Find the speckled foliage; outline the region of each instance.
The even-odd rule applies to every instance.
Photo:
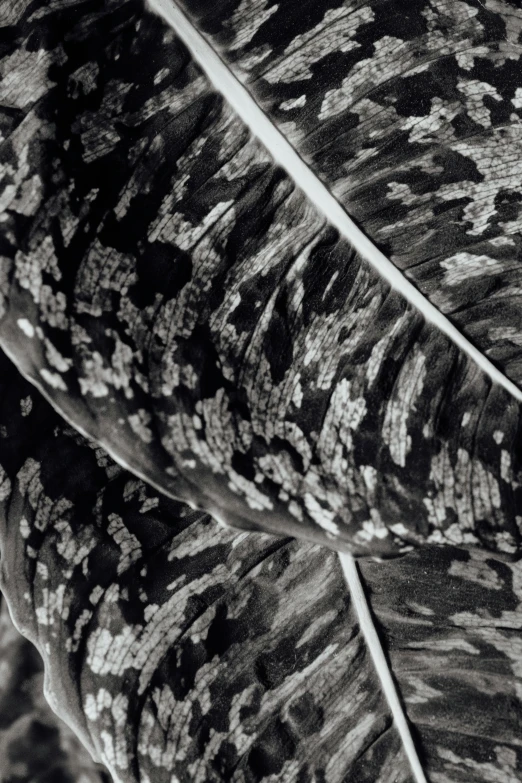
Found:
[[[0,345],[69,423],[2,357],[0,364],[0,538],[2,585],[18,628],[35,643],[46,664],[46,698],[119,783],[414,783],[333,549],[398,557],[382,563],[362,558],[360,569],[429,783],[515,783],[522,780],[522,625],[520,405],[374,272],[295,185],[212,85],[170,28],[137,0],[0,0]],[[515,3],[487,0],[346,1],[190,0],[194,19],[267,113],[373,241],[517,384],[521,380],[518,263],[522,13]],[[230,525],[265,531],[253,536],[218,526],[203,511]]]
[[[520,546],[520,405],[395,292],[334,231],[229,108],[163,21],[144,12],[141,0],[89,0],[58,3],[4,0],[0,97],[4,140],[0,148],[2,183],[0,344],[75,426],[91,435],[122,463],[163,490],[209,512],[225,523],[295,536],[357,553],[398,553],[413,543],[479,544],[509,556]],[[408,2],[408,12],[395,3],[274,3],[238,2],[189,3],[263,104],[290,137],[368,231],[401,266],[414,265],[419,285],[444,309],[452,301],[471,336],[487,352],[496,333],[494,357],[517,380],[517,197],[514,187],[517,125],[518,10],[498,2]]]
[[[43,694],[43,669],[42,660],[32,644],[21,636],[12,624],[5,601],[2,600],[0,615],[0,780],[4,783],[110,783],[109,778],[101,766],[94,764],[90,756],[69,727],[52,712]]]
[[[289,0],[181,0],[261,103],[368,234],[442,311],[451,315],[464,331],[517,382],[522,381],[521,269],[520,264],[522,217],[520,182],[522,174],[522,8],[517,0]]]
[[[104,453],[62,422],[5,358],[0,358],[1,419],[0,464],[5,471],[2,496],[2,584],[17,625],[39,648],[46,664],[46,697],[92,752],[110,768],[114,783],[277,783],[414,783],[358,624],[335,554],[317,545],[226,530],[186,506],[165,498],[112,462]],[[384,563],[361,562],[361,571],[428,777],[431,783],[513,783],[522,779],[522,564],[508,564],[476,549],[431,546]]]

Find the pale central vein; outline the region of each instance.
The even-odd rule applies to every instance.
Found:
[[[217,91],[221,93],[242,120],[306,196],[339,232],[380,275],[430,322],[471,358],[492,380],[502,386],[516,399],[522,401],[522,391],[478,349],[469,341],[449,319],[436,308],[374,244],[354,222],[342,206],[260,107],[252,95],[234,74],[207,40],[195,27],[173,0],[148,0],[149,6],[167,21],[187,47]]]
[[[394,721],[397,730],[401,738],[405,752],[411,767],[416,783],[427,783],[401,702],[400,702],[394,682],[376,630],[362,586],[354,558],[350,554],[340,553],[339,557],[343,571],[357,615],[360,627],[371,655]]]

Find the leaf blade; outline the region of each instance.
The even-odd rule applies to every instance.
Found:
[[[416,3],[405,8],[401,0],[382,3],[291,3],[279,8],[261,0],[254,3],[199,3],[196,9],[183,6],[271,117],[363,229],[426,296],[518,384],[520,377],[517,310],[519,306],[518,265],[520,226],[517,171],[520,143],[519,124],[520,54],[517,36],[521,12],[508,2]]]
[[[77,733],[86,721],[90,747],[110,764],[115,779],[170,781],[174,770],[179,779],[271,783],[283,770],[292,781],[302,774],[325,776],[327,783],[339,783],[350,776],[363,783],[413,780],[367,647],[364,643],[335,553],[308,544],[280,541],[223,530],[186,509],[187,517],[175,514],[181,530],[173,526],[174,505],[128,474],[60,421],[2,359],[2,399],[8,437],[0,438],[0,464],[10,472],[11,489],[2,502],[2,583],[17,624],[43,652],[49,696],[55,695],[55,707]],[[427,547],[388,562],[360,561],[361,573],[377,626],[415,734],[416,745],[428,780],[489,783],[493,774],[516,782],[522,769],[522,751],[519,738],[520,670],[517,660],[522,613],[520,564],[507,563],[479,550]],[[171,615],[170,645],[154,634],[158,618]],[[176,600],[183,605],[183,576],[193,601],[182,618],[176,615]],[[142,670],[143,654],[150,644],[168,651],[157,656]],[[125,545],[133,535],[140,540],[144,559],[128,557],[137,550]],[[95,610],[89,624],[81,616],[87,607]],[[66,583],[61,601],[48,600]],[[209,723],[216,731],[214,745],[208,738]],[[280,742],[290,734],[298,744]],[[69,470],[74,453],[77,475]],[[139,643],[128,646],[129,632]],[[64,511],[66,498],[73,511]]]
[[[379,249],[355,223],[339,201],[331,193],[322,181],[303,160],[295,149],[267,115],[261,109],[252,96],[186,15],[175,0],[148,0],[152,9],[165,19],[180,37],[215,87],[226,99],[245,123],[267,149],[274,160],[286,170],[289,175],[308,198],[376,271],[402,296],[421,313],[424,318],[444,334],[473,360],[494,382],[502,386],[517,400],[522,401],[522,390],[457,328]]]
[[[115,779],[133,783],[144,778],[170,782],[173,772],[182,780],[273,780],[273,775],[325,772],[329,780],[343,780],[354,764],[361,765],[361,782],[366,774],[384,782],[392,773],[405,783],[412,779],[379,689],[367,688],[373,670],[333,553],[311,545],[234,533],[162,497],[118,468],[97,449],[65,426],[43,405],[37,406],[35,392],[15,375],[3,358],[3,391],[10,384],[8,433],[21,450],[17,478],[13,459],[6,466],[12,476],[12,493],[4,498],[2,584],[17,624],[41,651],[46,665],[47,697],[97,757],[102,757]],[[34,409],[21,428],[15,389],[34,400]],[[2,440],[0,463],[11,453]],[[141,552],[129,545],[133,536],[139,538]],[[74,453],[77,477],[68,469]],[[34,435],[25,442],[23,429]]]
[[[203,79],[180,44],[167,36],[160,22],[141,15],[134,6],[114,3],[101,14],[99,30],[80,15],[67,17],[68,40],[79,42],[71,62],[57,46],[39,60],[39,80],[48,87],[1,148],[16,183],[7,192],[5,305],[10,308],[2,321],[2,342],[25,374],[42,384],[64,414],[130,468],[171,495],[183,498],[230,524],[301,536],[342,550],[393,552],[420,541],[477,542],[512,554],[518,548],[519,454],[516,447],[520,407],[416,314],[335,235]],[[45,183],[46,200],[24,201],[33,181]],[[40,18],[51,40],[56,19],[52,8]],[[59,124],[60,145],[46,125],[49,111]],[[17,33],[30,49],[32,20]],[[58,302],[66,303],[67,318],[52,312]],[[147,58],[147,44],[158,53],[152,64]],[[25,155],[35,163],[35,171],[24,168]],[[57,165],[65,180],[51,176]],[[57,102],[68,110],[53,114]]]

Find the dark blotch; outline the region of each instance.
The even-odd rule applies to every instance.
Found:
[[[279,774],[285,762],[295,756],[296,748],[295,743],[284,723],[278,720],[266,729],[256,745],[251,751],[248,758],[248,765],[255,781],[260,781],[266,776]]]

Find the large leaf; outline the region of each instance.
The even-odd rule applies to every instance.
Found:
[[[517,381],[516,262],[518,203],[509,162],[516,153],[520,11],[508,3],[422,1],[403,8],[390,2],[327,4],[240,2],[189,4],[243,74],[249,63],[248,86],[270,114],[264,114],[190,24],[171,19],[195,50],[223,94],[217,92],[169,27],[144,13],[140,1],[58,3],[8,3],[3,50],[5,140],[0,151],[4,173],[2,346],[70,421],[97,440],[124,465],[174,497],[183,498],[226,523],[312,539],[343,551],[394,553],[420,542],[478,543],[507,555],[518,551],[520,536],[519,389],[502,371]],[[315,174],[324,176],[340,199],[398,265],[415,267],[415,280],[432,304],[362,235]],[[288,113],[293,119],[281,126],[312,166],[306,167],[270,122]],[[514,73],[500,98],[494,84]],[[462,333],[434,305],[455,317]],[[272,153],[288,166],[288,174],[273,162]],[[383,68],[396,50],[393,71]]]
[[[307,781],[377,783],[420,780],[413,777],[334,553],[315,545],[264,536],[232,533],[176,502],[164,498],[108,460],[101,451],[62,423],[32,388],[1,359],[3,437],[0,441],[0,465],[5,466],[2,583],[18,626],[37,645],[46,663],[46,696],[93,753],[107,764],[115,781],[164,783],[192,781]],[[518,781],[522,776],[521,568],[475,551],[432,546],[385,563],[362,562],[362,574],[407,712],[414,725],[417,748],[428,780],[438,783]]]
[[[522,151],[522,71],[520,67],[522,8],[511,0],[373,0],[332,0],[276,3],[271,0],[150,0],[150,4],[168,14],[176,5],[185,7],[281,130],[375,242],[435,305],[443,311],[517,383],[522,382],[519,255],[522,209],[520,201],[520,159]]]
[[[142,3],[121,0],[9,1],[1,8],[2,195],[0,344],[75,428],[69,428],[5,366],[2,415],[2,584],[17,625],[37,646],[46,663],[46,696],[95,756],[105,761],[117,781],[422,781],[520,781],[520,566],[506,560],[519,552],[520,530],[518,251],[517,147],[520,9],[503,2],[344,3],[191,2],[192,22],[167,0],[155,2],[170,24],[144,13]],[[391,563],[360,563],[387,658],[382,656],[351,561],[352,596],[347,590],[337,557],[316,544],[359,553],[403,554]],[[224,523],[308,539],[316,543],[234,534],[149,485],[210,512]],[[389,690],[391,670],[411,722],[415,746],[401,727],[402,707]],[[106,451],[148,484],[112,463]],[[405,554],[412,543],[427,543],[422,551]]]

